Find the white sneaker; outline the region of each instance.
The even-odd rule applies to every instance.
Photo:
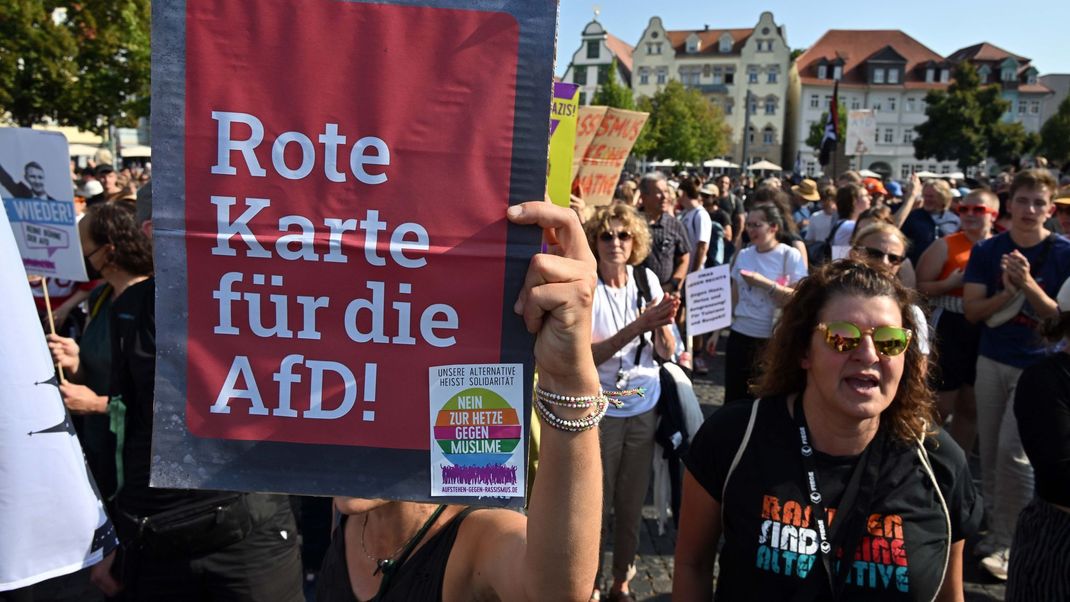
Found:
[[[981,566],[997,579],[1006,581],[1008,577],[1008,569],[1009,549],[1002,549],[987,556],[981,560]]]

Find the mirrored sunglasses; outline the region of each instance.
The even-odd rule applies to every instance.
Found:
[[[890,357],[900,355],[907,349],[912,338],[912,331],[906,328],[893,326],[879,326],[874,328],[863,330],[853,323],[845,321],[819,323],[816,328],[824,333],[824,340],[831,349],[840,353],[845,353],[855,350],[860,346],[863,336],[871,336],[876,350],[879,354]]]

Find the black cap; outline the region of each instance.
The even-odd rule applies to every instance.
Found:
[[[116,172],[113,166],[109,164],[102,164],[96,168],[95,172],[95,176],[99,178],[109,173]]]

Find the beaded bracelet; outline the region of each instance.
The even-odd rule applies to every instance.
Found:
[[[618,391],[599,391],[596,395],[582,396],[567,396],[547,391],[536,384],[535,391],[536,399],[543,401],[548,404],[563,407],[580,409],[591,407],[600,402],[606,402],[618,408],[623,407],[623,401],[614,398],[636,395],[642,397],[646,391],[643,387]]]
[[[608,408],[608,402],[597,402],[595,413],[583,417],[578,419],[566,419],[556,416],[542,400],[536,399],[534,406],[536,413],[544,423],[556,429],[571,432],[582,432],[597,426],[604,417]]]

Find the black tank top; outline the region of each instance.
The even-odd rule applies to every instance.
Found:
[[[380,597],[376,597],[367,602],[420,601],[438,601],[442,599],[444,579],[447,563],[461,523],[475,508],[466,508],[429,539],[402,564],[393,578],[389,589]],[[343,515],[324,558],[317,581],[316,602],[359,602],[353,593],[347,570],[344,529],[347,516]]]

